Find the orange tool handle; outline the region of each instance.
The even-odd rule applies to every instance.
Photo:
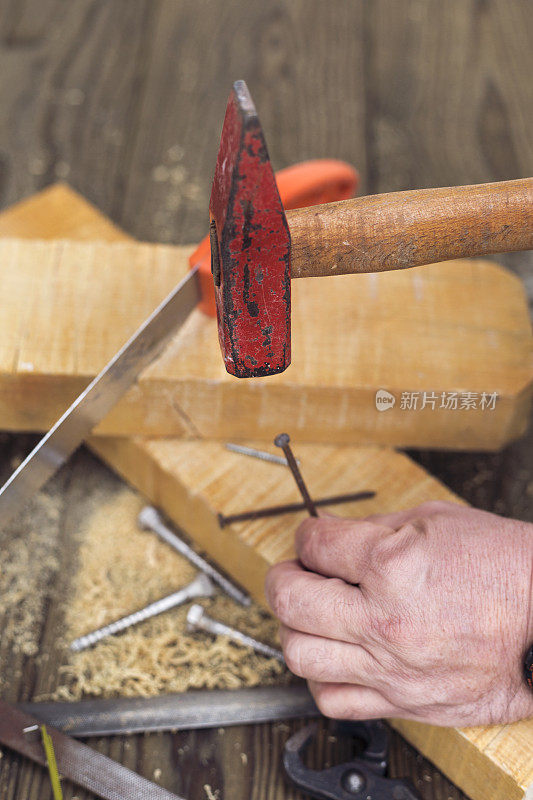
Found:
[[[347,199],[355,196],[359,182],[359,175],[353,167],[345,162],[333,159],[319,159],[299,163],[276,172],[276,180],[283,205],[286,210],[300,208]],[[211,271],[210,240],[207,235],[189,258],[190,267],[198,266],[202,298],[198,307],[209,316],[216,317],[216,309],[213,282]]]

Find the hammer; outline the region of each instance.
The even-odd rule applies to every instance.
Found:
[[[350,199],[284,212],[257,113],[245,81],[236,81],[227,105],[210,199],[211,271],[214,279],[219,341],[227,372],[241,378],[272,375],[284,371],[291,361],[290,278],[330,276],[351,273],[370,273],[401,269],[451,259],[533,249],[533,178],[476,185],[397,192]]]

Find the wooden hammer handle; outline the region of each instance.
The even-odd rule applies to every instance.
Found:
[[[291,277],[306,277],[356,273],[369,273],[400,269],[457,258],[505,252],[533,249],[533,178],[496,183],[420,190],[369,196],[300,209],[286,212],[291,235]]]

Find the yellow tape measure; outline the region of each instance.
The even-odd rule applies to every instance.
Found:
[[[63,795],[60,782],[60,778],[58,769],[52,740],[46,729],[46,725],[41,725],[41,733],[43,746],[45,751],[49,775],[52,787],[53,796],[54,800],[63,800]]]

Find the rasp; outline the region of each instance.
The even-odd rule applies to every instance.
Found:
[[[64,413],[0,489],[0,531],[25,504],[65,462],[132,384],[141,371],[161,352],[164,346],[200,301],[201,293],[197,269],[193,269],[187,275],[145,321]]]
[[[39,721],[55,727],[73,736],[94,736],[168,730],[185,730],[255,723],[300,718],[314,718],[321,715],[305,685],[279,686],[232,690],[196,690],[147,698],[136,698],[92,699],[73,702],[22,703],[19,708],[36,717]]]
[[[142,777],[104,755],[52,728],[47,729],[51,738],[59,772],[62,776],[106,800],[175,800],[183,800],[178,796]],[[41,740],[31,738],[24,730],[39,724],[38,720],[5,702],[0,699],[0,745],[7,747],[41,765],[46,767],[46,754]]]

